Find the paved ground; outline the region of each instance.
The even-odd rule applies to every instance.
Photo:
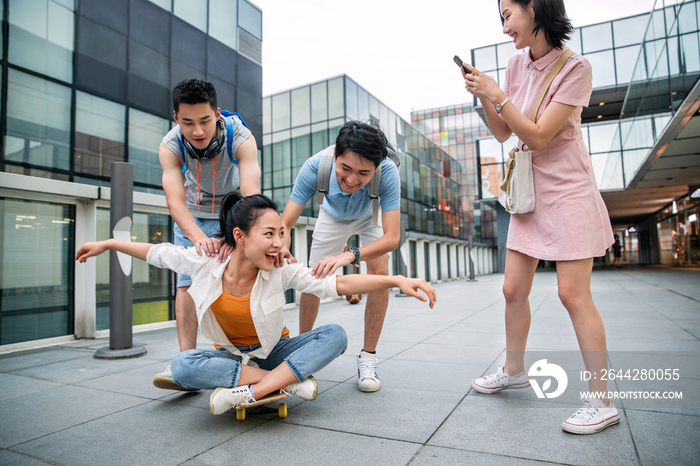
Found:
[[[641,465],[700,464],[700,362],[700,271],[649,267],[595,270],[592,290],[606,325],[611,365],[679,369],[680,381],[615,382],[617,390],[642,389],[683,391],[683,399],[660,403],[631,400],[620,401],[621,424],[594,436],[574,436],[560,431],[560,423],[579,406],[577,388],[583,387],[577,370],[569,370],[569,388],[560,400],[538,400],[533,389],[488,396],[473,393],[469,380],[492,371],[504,358],[505,338],[500,274],[481,277],[475,282],[455,281],[437,285],[439,304],[434,310],[413,299],[392,296],[380,348],[382,390],[371,395],[357,391],[355,357],[362,345],[363,306],[336,301],[322,305],[318,324],[334,322],[345,326],[351,341],[347,353],[316,375],[321,389],[317,400],[309,403],[290,398],[288,418],[282,420],[271,414],[249,415],[243,423],[236,420],[234,411],[215,417],[208,413],[209,392],[187,393],[162,391],[151,385],[151,379],[177,351],[175,328],[135,334],[134,341],[147,347],[149,355],[133,360],[103,361],[91,357],[106,341],[81,341],[43,349],[0,356],[0,465],[272,465],[276,464],[411,465],[477,464],[482,465],[590,464]],[[536,359],[547,349],[550,362],[579,353],[569,318],[557,298],[555,273],[544,271],[537,273],[531,299],[533,317],[528,349]],[[297,328],[297,309],[284,311],[293,334]]]

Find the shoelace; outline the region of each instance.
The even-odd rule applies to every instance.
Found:
[[[598,409],[598,408],[594,406],[589,400],[584,400],[584,406],[579,409],[572,417],[573,418],[577,417],[585,421],[592,419]]]
[[[296,395],[296,392],[294,388],[297,384],[296,383],[292,383],[282,388],[281,391],[288,395],[288,396],[295,395]]]
[[[504,376],[504,374],[507,381],[507,375],[502,372],[496,372],[498,373],[488,375],[488,376],[484,377],[484,383],[487,384],[500,382],[501,380]]]
[[[360,379],[371,378],[376,378],[376,371],[377,363],[376,359],[368,359],[360,358],[358,363],[359,375]]]
[[[247,387],[239,387],[232,389],[230,393],[232,398],[232,406],[237,406],[245,402],[251,401],[255,401]]]

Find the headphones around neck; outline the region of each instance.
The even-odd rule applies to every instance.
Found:
[[[195,147],[182,135],[182,142],[189,156],[197,160],[214,158],[223,146],[224,142],[224,137],[220,138],[214,137],[205,149],[198,149]],[[218,133],[219,124],[217,121],[217,131]]]

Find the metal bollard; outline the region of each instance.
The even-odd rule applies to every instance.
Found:
[[[99,349],[93,357],[101,359],[120,359],[138,357],[148,353],[142,345],[133,346],[133,312],[132,257],[115,251],[110,251],[110,346]],[[112,238],[121,241],[131,241],[131,231],[133,220],[133,165],[129,163],[117,162],[111,164],[110,228]]]

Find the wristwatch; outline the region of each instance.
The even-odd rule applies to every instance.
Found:
[[[495,105],[495,109],[500,115],[500,112],[503,107],[509,101],[509,97],[507,95],[504,101],[499,104],[497,104]]]
[[[354,253],[355,257],[351,264],[355,264],[359,262],[360,254],[360,252],[358,248],[354,247],[351,247],[347,250]]]

